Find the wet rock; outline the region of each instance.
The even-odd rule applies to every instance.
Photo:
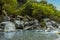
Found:
[[[24,26],[29,26],[29,24],[30,26],[29,21],[25,21]]]
[[[16,28],[19,28],[20,26],[20,20],[14,20],[14,21]]]
[[[38,26],[39,26],[39,21],[36,19],[34,20],[35,24],[33,25]]]
[[[14,20],[15,25],[17,29],[20,29],[24,27],[24,22],[21,18],[20,20],[20,17],[16,17],[18,18]]]
[[[1,25],[5,28],[4,29],[5,32],[16,31],[15,24],[13,22],[9,21],[5,21],[5,22],[0,23],[5,25]]]

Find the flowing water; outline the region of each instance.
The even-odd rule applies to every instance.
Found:
[[[60,35],[59,35],[52,33],[40,32],[35,31],[31,30],[29,31],[25,30],[27,31],[19,30],[16,32],[0,32],[0,40],[60,40]]]
[[[57,34],[56,33],[54,33],[54,31],[51,32],[45,32],[41,30],[39,32],[38,30],[17,30],[16,32],[0,32],[0,40],[60,40],[60,35]],[[12,25],[10,25],[11,23],[9,22],[7,23],[8,26],[6,28],[9,28],[12,29],[13,26],[13,24]],[[8,25],[8,23],[10,23],[9,25]],[[14,27],[13,29],[15,29]],[[11,26],[11,28],[10,27]],[[8,30],[10,30],[8,29]],[[10,26],[9,26],[10,25]],[[9,26],[9,27],[8,26]],[[7,30],[7,29],[6,29]]]

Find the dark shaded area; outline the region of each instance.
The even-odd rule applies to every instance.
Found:
[[[0,15],[2,15],[2,6],[3,4],[0,0]]]
[[[22,4],[26,3],[27,0],[17,0],[19,4],[21,3]]]
[[[24,4],[28,1],[26,0],[17,0],[17,1],[19,5],[16,7],[18,8],[23,4]]]

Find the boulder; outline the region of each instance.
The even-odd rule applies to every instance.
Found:
[[[4,24],[4,31],[7,32],[16,31],[15,24],[13,22],[9,21],[6,21],[1,23]]]

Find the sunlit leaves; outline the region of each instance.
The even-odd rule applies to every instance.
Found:
[[[3,9],[7,11],[7,13],[13,13],[14,10],[15,12],[17,5],[18,5],[17,0],[2,0],[3,5]]]
[[[7,11],[7,13],[16,14],[23,15],[27,15],[32,16],[36,18],[48,17],[51,18],[51,17],[54,18],[54,17],[56,18],[60,17],[60,12],[56,11],[56,9],[54,5],[52,4],[48,4],[47,1],[44,0],[40,2],[36,2],[31,0],[27,0],[26,3],[25,3],[20,6],[19,5],[19,9],[17,6],[18,6],[17,0],[2,0],[3,4],[4,2],[3,9]],[[58,16],[56,17],[54,16]],[[17,10],[17,8],[18,8],[18,9]]]

